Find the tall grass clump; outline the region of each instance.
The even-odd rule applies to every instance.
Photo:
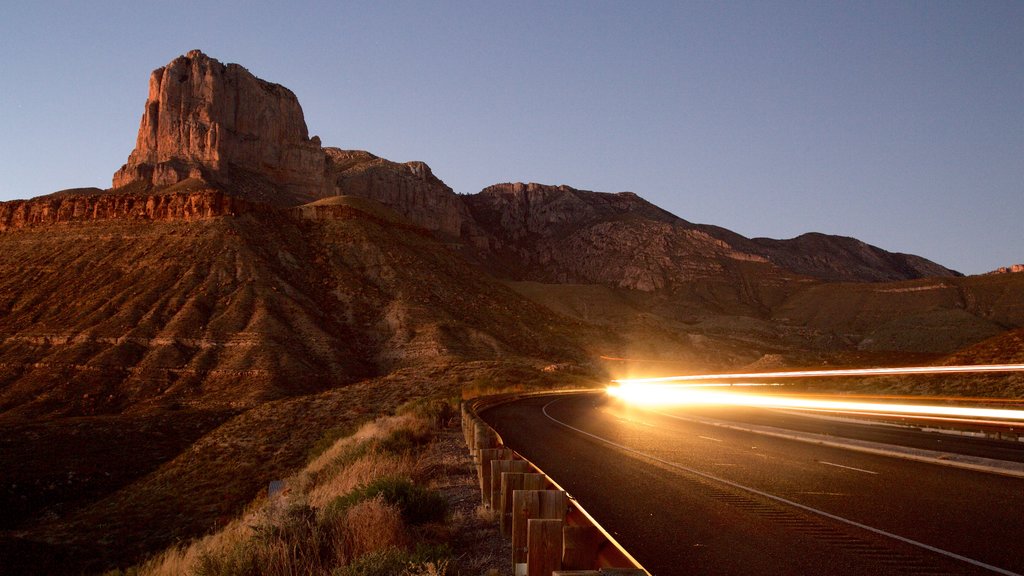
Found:
[[[335,514],[365,500],[379,498],[388,503],[398,507],[404,520],[412,525],[443,521],[447,513],[447,500],[439,494],[404,478],[382,477],[336,498],[326,508],[327,512]]]

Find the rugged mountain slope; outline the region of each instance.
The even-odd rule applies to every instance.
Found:
[[[197,220],[171,219],[166,221],[111,219],[9,231],[0,236],[0,373],[0,407],[8,414],[75,414],[119,412],[139,402],[246,406],[265,399],[325,389],[416,363],[517,356],[564,358],[573,354],[567,339],[549,332],[545,312],[494,281],[475,272],[427,232],[408,223],[389,222],[347,203],[323,204],[287,211],[251,207],[238,215],[210,210]],[[210,191],[210,206],[221,196]]]
[[[564,186],[548,186],[536,184],[503,184],[487,188],[476,195],[464,197],[472,215],[490,234],[488,249],[507,273],[531,280],[554,282],[594,282],[648,291],[670,288],[696,281],[735,280],[729,273],[742,266],[757,284],[772,283],[800,276],[829,281],[884,281],[953,276],[958,274],[920,257],[891,253],[851,238],[810,233],[791,240],[749,239],[719,227],[692,224],[651,204],[632,193],[609,194],[583,191]]]

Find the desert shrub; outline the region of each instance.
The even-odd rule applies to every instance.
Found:
[[[334,576],[394,576],[401,575],[409,565],[408,554],[399,548],[392,548],[367,554],[357,559],[345,567],[335,571]]]
[[[339,533],[338,526],[322,526],[318,521],[316,510],[304,504],[296,504],[268,517],[262,522],[251,526],[248,536],[227,546],[222,546],[205,551],[199,557],[192,572],[196,576],[254,576],[291,574],[297,570],[303,573],[313,573],[323,567],[337,564],[336,552]]]
[[[324,516],[324,522],[336,524],[339,536],[335,541],[335,556],[340,559],[357,559],[368,554],[392,548],[404,548],[408,543],[408,536],[401,512],[396,505],[387,503],[380,497],[357,503],[346,510],[338,517]]]
[[[442,521],[446,515],[448,506],[447,501],[441,494],[418,485],[405,478],[382,477],[333,500],[326,508],[328,514],[338,514],[359,502],[380,496],[386,502],[396,505],[401,512],[404,519],[411,525]]]
[[[396,409],[396,415],[408,414],[424,420],[436,428],[443,428],[447,422],[458,414],[457,410],[458,402],[435,398],[429,399],[421,398],[404,403]]]
[[[433,439],[434,435],[429,429],[417,429],[401,428],[393,431],[379,441],[377,446],[381,451],[399,454],[411,452],[415,449],[428,443]]]

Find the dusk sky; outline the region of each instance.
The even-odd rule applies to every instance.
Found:
[[[1024,259],[1024,2],[408,2],[39,2],[7,2],[0,10],[0,200],[32,197],[71,187],[106,187],[131,152],[145,103],[150,72],[192,49],[245,66],[258,77],[290,87],[302,104],[310,134],[319,135],[326,146],[366,150],[394,161],[424,160],[457,193],[474,193],[493,183],[515,181],[560,184],[597,191],[633,191],[688,221],[720,225],[749,237],[789,238],[810,231],[851,236],[892,251],[914,253],[965,273],[982,273]]]

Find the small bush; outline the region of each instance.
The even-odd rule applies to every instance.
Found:
[[[396,410],[396,414],[410,414],[431,423],[436,429],[444,428],[449,421],[458,415],[458,408],[459,400],[455,398],[451,399],[436,399],[423,399],[412,401],[402,405]]]
[[[326,508],[326,513],[336,515],[359,502],[380,496],[386,502],[396,505],[401,511],[403,518],[411,525],[442,521],[447,513],[448,504],[446,499],[438,493],[417,485],[404,478],[385,477],[376,480],[332,501]]]
[[[397,506],[386,503],[382,498],[378,497],[354,505],[348,509],[340,520],[339,529],[341,536],[335,543],[342,548],[336,550],[336,557],[344,559],[357,559],[367,554],[391,548],[404,548],[408,542],[408,537],[401,513]]]
[[[393,431],[379,442],[378,448],[382,451],[400,454],[411,452],[415,449],[428,443],[432,440],[434,435],[428,430],[413,430],[406,428],[402,428]]]
[[[396,547],[367,554],[359,558],[345,567],[335,571],[335,576],[394,576],[402,574],[409,565],[409,561],[407,553]]]

